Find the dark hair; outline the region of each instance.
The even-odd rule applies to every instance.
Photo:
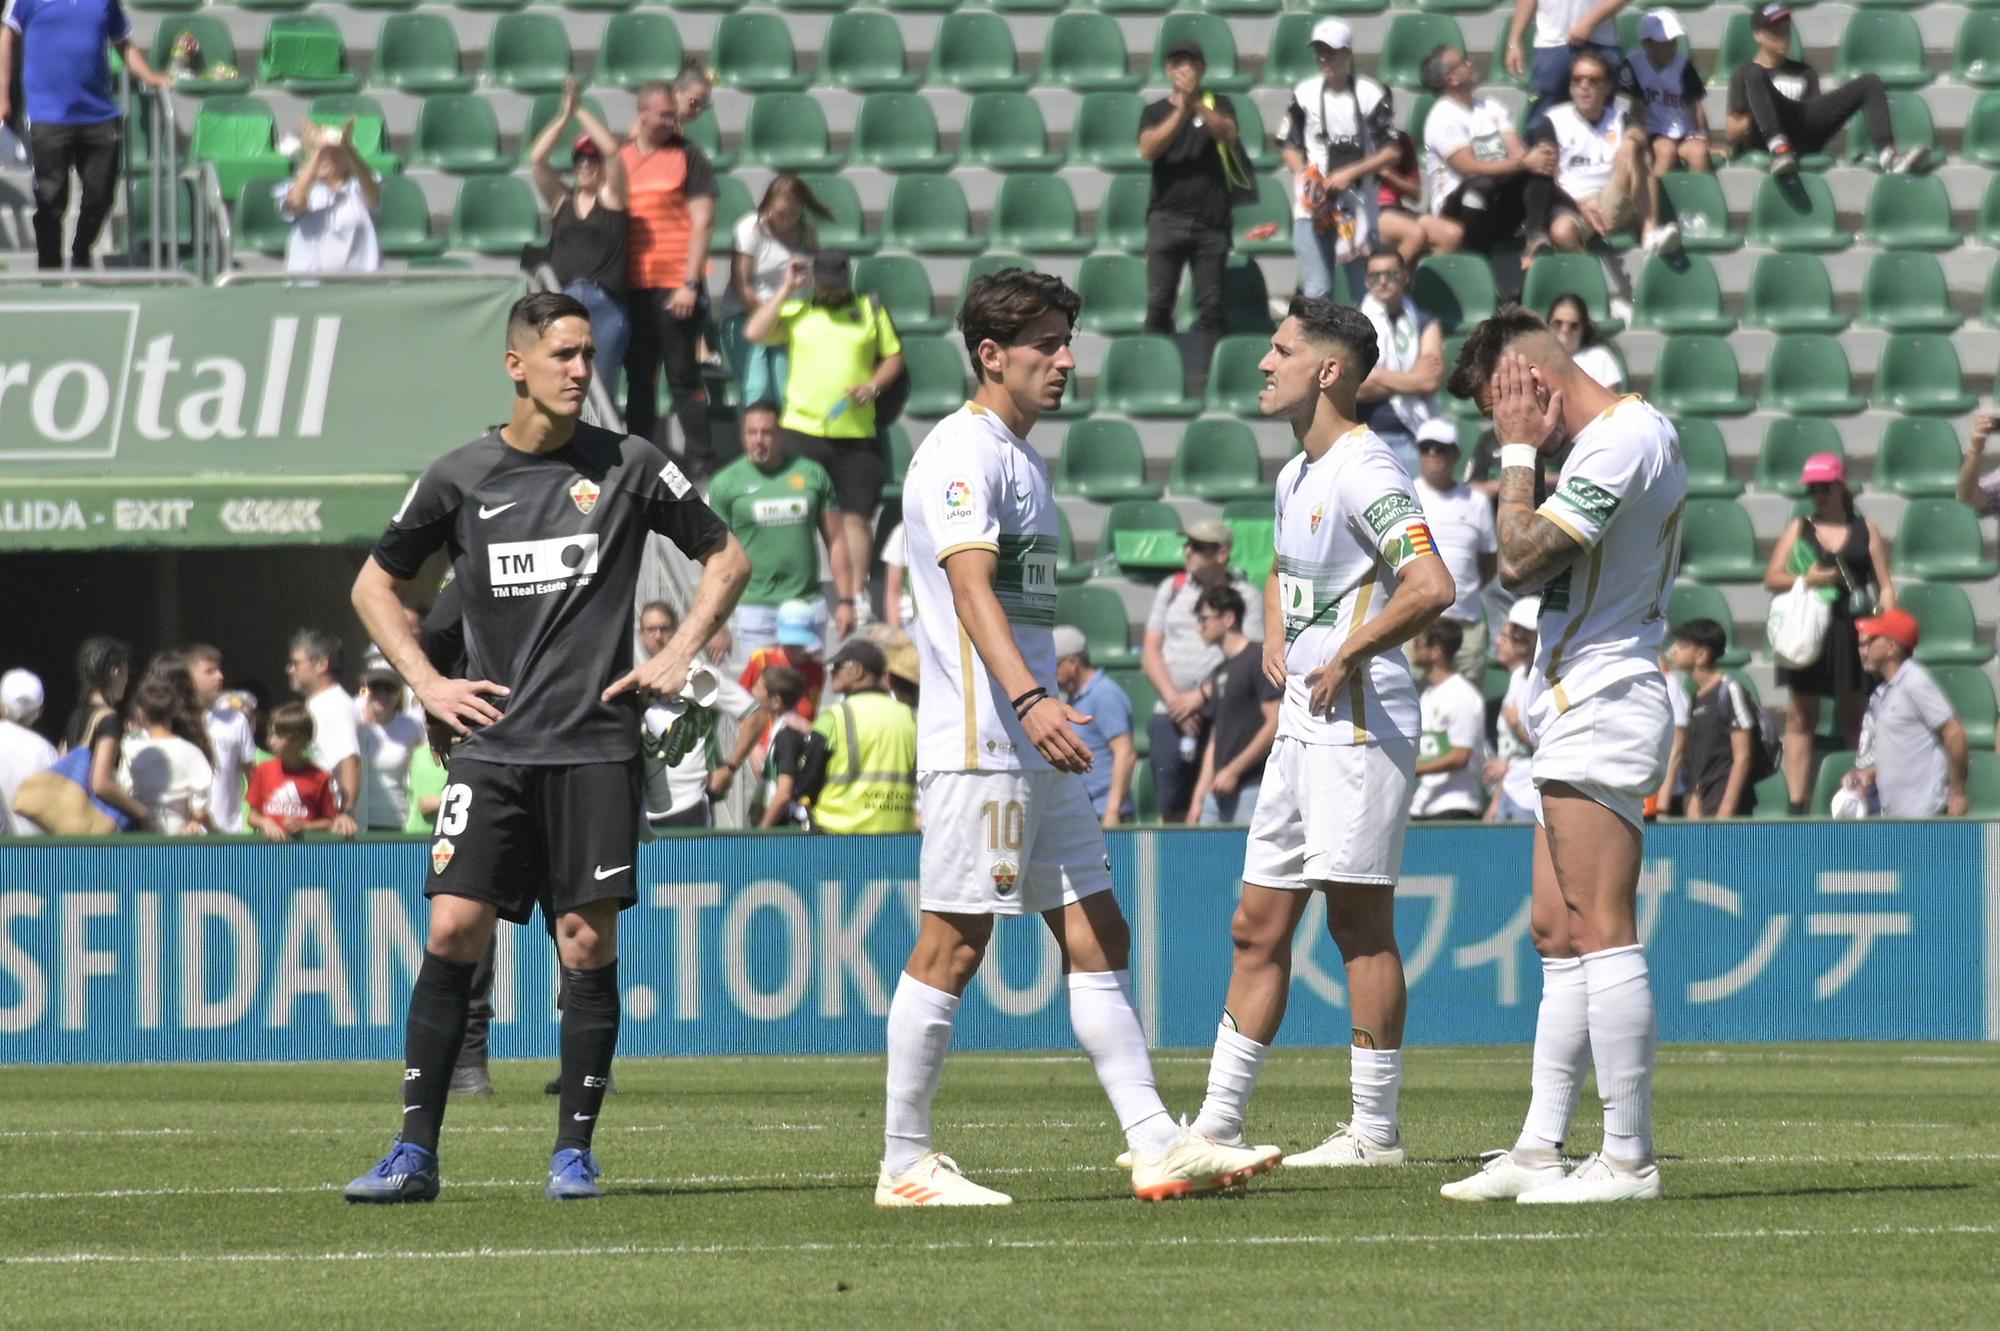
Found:
[[[678,624],[678,614],[670,604],[663,600],[650,600],[642,606],[639,613],[641,619],[649,613],[657,611],[665,615],[669,622],[669,629]]]
[[[1357,309],[1323,298],[1295,296],[1288,307],[1288,317],[1296,319],[1308,340],[1322,345],[1336,344],[1348,349],[1344,371],[1351,371],[1351,382],[1357,386],[1367,378],[1379,359],[1379,348],[1373,323]]]
[[[791,667],[779,665],[765,667],[760,677],[767,694],[787,709],[795,708],[806,693],[806,681],[803,673]]]
[[[543,336],[552,324],[565,318],[579,318],[589,323],[589,310],[579,299],[560,292],[538,291],[521,298],[510,309],[506,329],[506,341],[511,347],[527,330],[532,329],[537,338]]]
[[[781,415],[783,410],[778,402],[767,397],[758,399],[743,406],[739,410],[739,422],[753,412]]]
[[[142,722],[151,725],[163,725],[171,727],[177,716],[179,701],[171,684],[158,676],[149,676],[140,683],[134,694],[133,709]]]
[[[1727,633],[1721,624],[1711,618],[1697,617],[1684,621],[1673,629],[1673,636],[1676,641],[1685,642],[1697,650],[1707,652],[1711,664],[1720,660],[1727,648]]]
[[[1508,305],[1476,325],[1461,347],[1447,384],[1449,393],[1466,400],[1477,402],[1481,392],[1492,378],[1503,350],[1515,340],[1525,335],[1548,331],[1546,322],[1531,310],[1518,305]]]
[[[1572,76],[1577,64],[1588,61],[1597,65],[1608,80],[1614,73],[1610,60],[1591,47],[1584,47],[1576,52],[1571,61]]]
[[[1435,648],[1440,651],[1448,658],[1455,658],[1463,643],[1463,628],[1454,620],[1439,618],[1424,629],[1421,636]]]
[[[156,724],[169,724],[174,733],[194,746],[213,764],[214,756],[208,737],[205,716],[187,659],[181,652],[162,652],[150,662],[135,694],[135,704],[146,719]],[[145,714],[142,694],[146,691],[164,689],[172,700],[171,715],[157,716]]]
[[[1197,613],[1204,611],[1217,614],[1230,614],[1234,616],[1235,625],[1239,630],[1244,622],[1247,611],[1245,602],[1240,593],[1227,583],[1206,587],[1198,597],[1195,607]]]
[[[1566,303],[1572,303],[1577,307],[1579,328],[1579,349],[1600,345],[1601,336],[1590,313],[1587,301],[1577,293],[1565,293],[1553,299],[1548,308],[1547,319],[1553,320],[1557,310]]]
[[[988,339],[1003,347],[1014,346],[1023,329],[1052,310],[1062,312],[1073,331],[1081,308],[1080,296],[1058,277],[1021,268],[1008,268],[980,277],[969,286],[958,320],[976,380],[984,378],[977,348]]]
[[[310,743],[315,736],[315,725],[309,708],[298,702],[288,702],[279,706],[271,713],[268,723],[268,733],[272,739],[282,738]]]
[[[323,630],[302,627],[295,632],[290,644],[291,650],[303,652],[309,660],[326,660],[330,673],[337,676],[344,667],[344,656],[342,640],[338,636]]]
[[[1448,44],[1440,44],[1425,55],[1419,63],[1419,75],[1421,86],[1432,93],[1441,92],[1444,86],[1445,64],[1456,49]],[[1422,132],[1422,126],[1417,126],[1418,132]]]
[[[76,670],[80,692],[87,697],[92,694],[108,695],[110,681],[119,673],[129,673],[131,658],[130,647],[121,640],[106,636],[92,636],[80,645],[76,659]]]

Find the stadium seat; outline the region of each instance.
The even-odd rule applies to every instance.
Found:
[[[888,459],[888,478],[884,484],[881,496],[885,503],[894,503],[900,500],[914,448],[907,431],[899,421],[890,426],[885,436]]]
[[[1726,340],[1714,335],[1686,334],[1670,336],[1661,348],[1656,363],[1650,397],[1654,405],[1672,415],[1731,416],[1746,414],[1754,404],[1741,393],[1737,358]]]
[[[1068,182],[1061,175],[1051,172],[1044,174],[1011,174],[1005,177],[989,219],[989,242],[1003,248],[1050,254],[1083,254],[1092,248],[1092,239],[1082,232],[1078,209]]]
[[[1446,335],[1469,331],[1472,325],[1490,316],[1499,305],[1491,261],[1475,253],[1448,255],[1427,255],[1419,261],[1412,280],[1412,296],[1419,308],[1439,322]]]
[[[1077,628],[1084,633],[1094,664],[1105,667],[1137,665],[1137,654],[1132,648],[1129,622],[1120,593],[1110,588],[1097,586],[1064,586],[1059,588],[1056,615],[1057,622]]]
[[[1951,423],[1943,418],[1926,416],[1896,416],[1885,429],[1876,458],[1873,485],[1907,497],[1954,496],[1961,462],[1960,442]]]
[[[608,20],[599,45],[594,82],[600,85],[631,89],[650,81],[672,81],[686,58],[677,23],[665,14],[650,12],[616,13]]]
[[[1274,140],[1266,130],[1261,112],[1255,102],[1247,97],[1238,97],[1234,103],[1239,131],[1239,140],[1251,164],[1258,172],[1275,171],[1282,162]]]
[[[1735,321],[1723,314],[1721,288],[1713,264],[1696,253],[1676,256],[1655,256],[1648,258],[1641,270],[1635,292],[1635,325],[1672,333],[1726,333],[1734,329]]]
[[[1184,391],[1185,372],[1180,353],[1172,339],[1161,335],[1139,334],[1115,339],[1107,348],[1096,384],[1098,409],[1142,417],[1189,417],[1200,413],[1200,401],[1187,398]]]
[[[1131,780],[1131,791],[1135,823],[1140,826],[1157,825],[1160,820],[1154,771],[1150,761],[1137,761],[1134,765]],[[1146,735],[1146,727],[1135,723],[1135,752],[1138,748],[1137,738]]]
[[[1890,249],[1939,250],[1955,248],[1962,239],[1953,221],[1952,208],[1943,178],[1932,175],[1885,175],[1875,181],[1865,206],[1859,238],[1866,243]]]
[[[1066,8],[1066,0],[991,0],[991,8],[998,12],[1007,13],[1045,14]],[[926,3],[948,4],[954,9],[960,0],[925,0]],[[892,0],[891,8],[896,7]]]
[[[488,86],[528,92],[559,91],[572,73],[572,52],[562,20],[548,13],[503,13],[494,24],[486,50],[483,75]]]
[[[1962,148],[1963,156],[1973,164],[1990,168],[2000,165],[2000,90],[1992,90],[1981,94],[1967,113]]]
[[[734,164],[737,156],[733,150],[724,147],[721,139],[719,116],[710,109],[692,120],[682,122],[682,133],[688,141],[701,149],[718,172],[728,171]]]
[[[1687,502],[1682,529],[1681,575],[1703,583],[1762,581],[1765,564],[1757,558],[1754,530],[1748,513],[1734,501],[1693,498]]]
[[[460,174],[480,174],[511,171],[514,160],[501,149],[499,128],[490,103],[480,95],[468,93],[433,93],[422,101],[409,155],[413,165]]]
[[[534,143],[548,123],[558,114],[562,100],[561,92],[545,92],[536,95],[532,100],[520,139],[520,160],[525,164],[530,160]],[[550,158],[550,165],[559,172],[566,173],[572,168],[575,137],[581,134],[581,126],[572,124],[573,133],[566,133],[560,137]],[[604,121],[604,110],[595,97],[586,95],[580,100],[600,121]],[[719,202],[716,229],[718,235],[727,235],[724,215]],[[735,218],[734,214],[726,219],[728,225],[733,225]],[[734,176],[724,176],[720,180],[734,181]]]
[[[850,165],[872,165],[888,171],[939,171],[951,166],[952,156],[941,150],[938,124],[928,101],[916,92],[880,92],[867,95],[858,111],[847,153]]]
[[[1663,209],[1680,224],[1682,248],[1694,252],[1726,252],[1741,247],[1743,236],[1731,230],[1729,211],[1717,177],[1712,173],[1675,171],[1662,178]]]
[[[1795,333],[1781,335],[1774,346],[1764,372],[1761,405],[1767,410],[1810,415],[1847,415],[1863,410],[1867,402],[1852,391],[1851,371],[1845,351],[1836,337],[1820,333]]]
[[[1056,493],[1106,503],[1130,499],[1158,500],[1161,488],[1146,481],[1144,452],[1137,431],[1130,422],[1121,420],[1086,420],[1070,423],[1063,438],[1053,481]]]
[[[822,171],[839,169],[840,156],[830,150],[827,125],[819,98],[804,92],[761,92],[751,105],[739,146],[742,163],[767,167],[775,171]]]
[[[1133,720],[1131,736],[1136,753],[1142,760],[1150,753],[1150,739],[1147,721],[1159,699],[1158,693],[1141,668],[1125,668],[1115,671],[1107,672],[1127,697]],[[1150,764],[1142,761],[1135,766],[1135,781],[1138,767],[1150,770]]]
[[[502,11],[523,9],[529,0],[454,0],[454,7],[474,11]]]
[[[1865,275],[1861,294],[1860,323],[1897,332],[1949,332],[1958,328],[1964,319],[1950,308],[1950,294],[1942,267],[1934,255],[1915,252],[1884,252],[1871,260]]]
[[[336,128],[343,127],[350,118],[354,121],[353,141],[364,162],[379,174],[385,175],[401,171],[401,158],[387,149],[386,115],[374,97],[355,93],[334,93],[317,95],[308,106],[307,118],[315,124]]]
[[[1005,17],[983,10],[962,9],[947,15],[941,22],[927,72],[927,82],[971,92],[1018,91],[1028,86],[1029,76],[1022,72],[1012,31]]]
[[[1845,451],[1840,432],[1833,422],[1823,417],[1802,416],[1776,419],[1767,426],[1756,464],[1755,483],[1760,491],[1796,498],[1807,493],[1800,475],[1806,458],[1829,452],[1845,459]]]
[[[1849,750],[1838,750],[1826,754],[1819,764],[1813,786],[1810,805],[1812,815],[1821,818],[1830,817],[1832,800],[1847,775],[1854,770],[1856,754]]]
[[[1865,73],[1875,73],[1889,89],[1909,89],[1921,87],[1933,80],[1934,74],[1925,67],[1924,42],[1915,19],[1905,12],[1863,9],[1851,15],[1843,28],[1836,63],[1836,81],[1845,82]]]
[[[378,244],[384,256],[403,258],[433,258],[443,253],[446,241],[433,233],[428,202],[420,185],[401,174],[383,178],[380,205],[375,219]]]
[[[1318,75],[1318,65],[1310,44],[1310,29],[1322,15],[1301,11],[1283,14],[1273,26],[1261,81],[1268,86],[1292,88],[1305,79]]]
[[[1112,176],[1099,208],[1095,238],[1095,248],[1137,255],[1144,253],[1146,241],[1146,212],[1150,201],[1151,185],[1150,175],[1128,173]]]
[[[620,12],[632,9],[637,0],[558,0],[562,7],[566,9],[590,12]],[[377,3],[390,3],[401,5],[403,0],[376,0]]]
[[[530,184],[517,176],[475,176],[462,183],[451,220],[451,248],[495,256],[517,256],[525,246],[539,242],[543,231],[539,206]]]
[[[888,14],[868,10],[852,9],[835,14],[827,27],[820,51],[818,67],[820,80],[832,86],[860,92],[909,91],[917,86],[920,78],[910,71],[900,23]]]
[[[733,243],[734,230],[740,220],[755,209],[756,201],[751,197],[748,187],[741,178],[732,173],[718,175],[712,235],[718,239],[718,247]]]
[[[252,12],[290,12],[303,9],[309,0],[230,0],[234,6]]]
[[[224,95],[203,100],[196,118],[189,155],[195,161],[208,161],[214,165],[224,198],[236,198],[247,181],[281,178],[292,174],[291,159],[275,150],[275,120],[269,107],[256,96]]]
[[[973,282],[979,278],[1012,268],[1017,267],[1029,272],[1040,271],[1030,256],[1000,252],[990,252],[967,258],[957,303],[962,306]]]
[[[1108,334],[1135,333],[1143,331],[1147,299],[1147,263],[1144,258],[1129,254],[1095,254],[1083,259],[1077,271],[1076,289],[1082,300],[1080,327],[1089,331]]]
[[[338,24],[320,15],[296,15],[275,18],[267,29],[258,66],[258,77],[263,83],[301,94],[351,92],[359,88],[361,79],[348,68],[345,44]]]
[[[1242,420],[1207,417],[1191,421],[1180,438],[1167,486],[1171,493],[1220,503],[1241,499],[1269,499],[1272,483],[1263,477],[1259,444],[1249,425]]]
[[[904,335],[946,333],[951,319],[937,313],[933,289],[927,271],[920,260],[906,255],[866,256],[856,262],[854,270],[855,290],[873,296],[888,311],[897,330]]]
[[[1095,568],[1101,575],[1117,572],[1140,576],[1181,569],[1185,560],[1185,540],[1178,512],[1171,506],[1155,500],[1130,499],[1113,502],[1108,508],[1100,535]]]
[[[725,14],[716,26],[708,59],[721,85],[757,92],[769,90],[796,90],[805,87],[809,78],[799,72],[787,20],[775,13],[738,11]]]
[[[903,339],[905,362],[911,378],[911,390],[906,413],[918,419],[937,419],[955,412],[966,400],[968,367],[963,348],[942,337],[915,335]]]
[[[1140,76],[1130,70],[1129,50],[1117,20],[1105,13],[1079,8],[1059,14],[1050,27],[1044,43],[1042,61],[1036,81],[1041,85],[1065,88],[1078,92],[1136,90],[1140,85]]]
[[[1227,334],[1254,334],[1267,341],[1276,326],[1271,314],[1271,297],[1262,266],[1249,255],[1239,255],[1226,260],[1223,275],[1224,327]],[[1187,317],[1179,326],[1192,328],[1194,321],[1191,283],[1184,283],[1181,290],[1186,300]]]
[[[1962,588],[1948,582],[1937,583],[1900,579],[1896,587],[1896,605],[1916,617],[1921,628],[1916,658],[1930,665],[1953,664],[1979,666],[1994,658],[1993,643],[1981,639],[1971,602]]]
[[[1981,196],[1981,202],[1975,225],[1975,237],[1982,245],[2000,245],[2000,173],[1996,173],[1989,181]]]
[[[1727,447],[1719,428],[1711,419],[1689,416],[1674,421],[1688,475],[1688,493],[1691,497],[1710,498],[1733,498],[1742,493],[1744,485],[1730,477]]]
[[[809,174],[801,178],[814,195],[833,215],[832,219],[815,219],[816,238],[821,247],[842,249],[853,255],[871,254],[880,246],[879,237],[865,233],[864,215],[856,187],[848,178],[835,174]]]
[[[370,72],[370,83],[417,94],[466,92],[473,86],[473,76],[462,72],[460,45],[450,21],[436,12],[392,14],[385,20],[375,43]]]
[[[1805,332],[1838,332],[1847,328],[1848,318],[1835,312],[1833,287],[1825,263],[1814,254],[1772,253],[1759,257],[1745,296],[1744,326],[1782,333]]]
[[[1879,362],[1874,381],[1874,396],[1877,407],[1908,413],[1954,415],[1973,410],[1977,399],[1964,390],[1959,360],[1950,337],[1927,333],[1899,333],[1890,337]]]
[[[2000,13],[1993,10],[1975,10],[1967,13],[1959,28],[1954,47],[1952,64],[1954,77],[1959,81],[1978,87],[2000,87]]]
[[[1229,23],[1216,14],[1182,12],[1169,13],[1160,21],[1145,87],[1164,87],[1167,83],[1163,60],[1165,50],[1180,40],[1191,39],[1200,44],[1205,56],[1204,88],[1224,93],[1247,92],[1252,82],[1248,73],[1239,69],[1235,41]]]
[[[1899,150],[1906,151],[1920,146],[1930,151],[1932,167],[1943,158],[1934,119],[1922,92],[1903,90],[1887,93],[1893,139]],[[1846,161],[1879,170],[1879,153],[1859,120],[1850,123],[1843,156]]]
[[[1727,638],[1727,645],[1719,664],[1729,668],[1737,668],[1749,663],[1750,653],[1737,643],[1732,616],[1726,595],[1717,588],[1696,582],[1677,581],[1669,596],[1667,615],[1670,631],[1691,619],[1707,618],[1721,625]]]
[[[134,0],[125,7],[130,11],[152,13],[184,13],[200,7],[200,0]]]
[[[1277,14],[1283,6],[1284,0],[1203,0],[1203,8],[1210,13],[1234,15],[1245,17],[1271,16]]]
[[[1059,505],[1055,508],[1058,524],[1058,543],[1056,577],[1058,583],[1067,584],[1087,581],[1090,575],[1089,564],[1077,561],[1074,540],[1066,510]]]
[[[1139,94],[1128,92],[1089,92],[1077,104],[1069,144],[1069,162],[1074,165],[1093,166],[1112,171],[1150,169],[1150,164],[1138,153],[1137,136],[1145,104]]]
[[[1264,374],[1256,367],[1270,350],[1269,337],[1250,334],[1226,335],[1214,347],[1208,380],[1206,404],[1207,411],[1240,416],[1255,416],[1258,412],[1258,401],[1264,382]]]
[[[240,94],[248,91],[252,84],[252,71],[245,70],[239,59],[227,24],[210,14],[188,12],[163,19],[156,30],[149,54],[150,65],[157,71],[170,71],[172,50],[182,31],[191,33],[200,49],[197,76],[175,79],[175,93],[199,97]],[[199,76],[222,65],[234,66],[239,72],[236,77],[220,79]]]
[[[1545,316],[1557,299],[1570,294],[1582,298],[1600,333],[1613,333],[1622,328],[1622,321],[1611,317],[1609,291],[1601,262],[1593,254],[1542,252],[1524,276],[1520,303]]]
[[[251,180],[243,183],[235,199],[233,243],[236,249],[271,257],[283,257],[291,232],[291,224],[283,218],[278,209],[276,189],[278,182],[271,180]]]
[[[971,232],[971,213],[959,182],[946,175],[908,175],[898,178],[883,217],[882,233],[884,244],[922,254],[975,254],[985,248],[985,242]]]
[[[2000,815],[2000,753],[1975,749],[1968,755],[1969,765],[1966,784],[1967,804],[1967,817],[1990,819]],[[1148,768],[1151,764],[1139,764]]]
[[[1823,176],[1813,172],[1803,171],[1762,179],[1753,198],[1748,227],[1749,240],[1753,244],[1781,250],[1828,252],[1846,248],[1852,238],[1840,225],[1831,189]]]
[[[1061,155],[1049,149],[1046,129],[1038,101],[1026,93],[1010,91],[987,91],[973,95],[957,147],[961,163],[1006,171],[1017,170],[1050,171],[1061,165]]]
[[[163,242],[176,241],[183,250],[192,248],[196,210],[195,182],[191,176],[184,176],[179,182],[179,196],[174,224],[170,228],[164,204],[160,209],[160,229]],[[127,218],[127,234],[137,242],[149,237],[154,213],[153,180],[149,177],[140,177],[131,181],[132,192],[131,209]]]
[[[1233,232],[1232,249],[1238,255],[1292,254],[1291,224],[1293,203],[1288,186],[1271,173],[1260,173],[1257,180],[1259,196],[1256,203],[1235,205],[1232,216]],[[1247,233],[1261,227],[1271,228],[1269,234],[1262,240],[1251,239]]]
[[[1446,14],[1397,11],[1389,24],[1380,53],[1377,77],[1393,88],[1415,90],[1423,87],[1418,71],[1423,58],[1439,45],[1446,45],[1463,52],[1468,50],[1467,42],[1456,20]],[[1498,79],[1505,71],[1502,63],[1496,56],[1490,78]],[[1422,133],[1412,129],[1413,137],[1422,142]]]
[[[1953,499],[1916,499],[1906,507],[1896,534],[1897,573],[1902,576],[1949,581],[1965,581],[1993,577],[2000,567],[1985,556],[1978,517],[1973,510]]]
[[[1776,821],[1789,819],[1789,790],[1785,773],[1779,769],[1760,781],[1754,783],[1751,788],[1755,799],[1755,806],[1750,816],[1753,821]]]
[[[1140,15],[1151,15],[1162,14],[1176,6],[1177,0],[1096,0],[1096,7],[1109,14]]]

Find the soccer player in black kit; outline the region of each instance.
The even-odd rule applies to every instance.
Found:
[[[452,755],[430,856],[428,941],[408,1012],[400,1138],[386,1157],[345,1189],[350,1202],[429,1201],[439,1194],[438,1138],[451,1074],[463,1038],[473,974],[499,919],[525,924],[537,904],[553,922],[564,991],[558,1126],[546,1195],[555,1200],[596,1197],[599,1168],[590,1147],[614,1052],[620,1014],[616,964],[618,914],[635,902],[640,781],[637,709],[647,695],[675,695],[684,686],[690,662],[732,610],[750,571],[743,549],[674,463],[652,443],[581,423],[594,354],[587,308],[570,296],[538,292],[515,303],[507,323],[505,367],[516,393],[510,421],[434,462],[413,487],[356,580],[351,599],[370,634],[431,715],[465,736]],[[704,569],[691,609],[664,651],[633,667],[628,622],[648,531],[663,533]],[[396,591],[439,549],[449,550],[462,589],[466,679],[447,678],[429,661],[407,626]]]

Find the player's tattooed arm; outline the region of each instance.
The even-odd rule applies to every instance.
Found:
[[[1562,528],[1536,512],[1533,505],[1536,471],[1535,467],[1507,467],[1501,473],[1496,524],[1500,554],[1500,580],[1509,591],[1519,593],[1533,590],[1573,561],[1582,550],[1577,540]]]

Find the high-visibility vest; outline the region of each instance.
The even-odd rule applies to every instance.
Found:
[[[824,711],[814,726],[829,742],[825,781],[812,806],[813,823],[822,833],[907,833],[916,827],[914,807],[917,730],[914,710],[883,692],[869,691],[849,696]]]

